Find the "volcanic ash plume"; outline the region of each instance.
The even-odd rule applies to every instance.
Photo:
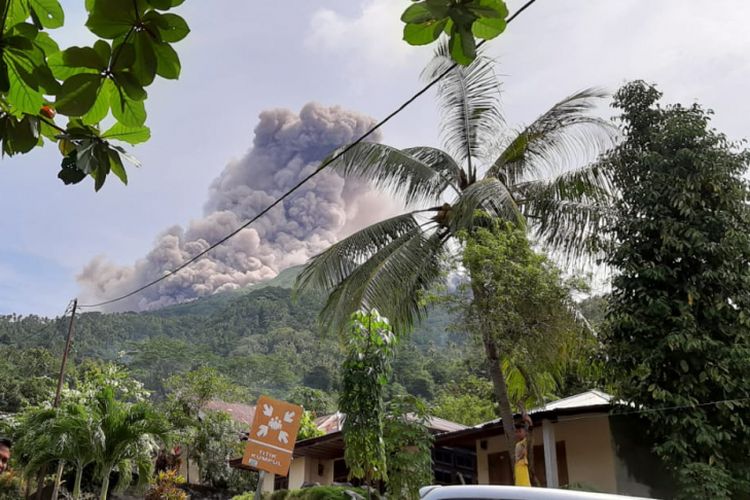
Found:
[[[243,159],[229,164],[211,186],[203,218],[191,222],[187,228],[176,226],[169,228],[158,237],[152,250],[132,266],[115,266],[99,256],[89,263],[78,277],[87,301],[109,299],[130,291],[178,266],[258,213],[316,168],[333,149],[356,139],[375,123],[372,119],[337,107],[325,107],[310,102],[297,114],[287,110],[272,110],[261,113],[252,148]],[[325,170],[260,220],[179,273],[132,297],[110,306],[111,310],[149,310],[244,286],[271,278],[284,268],[302,263],[352,231],[387,216],[395,207],[383,204],[364,182],[356,179],[345,179]],[[376,135],[369,140],[380,140]]]

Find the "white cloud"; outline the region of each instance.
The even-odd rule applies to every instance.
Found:
[[[348,69],[360,72],[379,72],[385,70],[401,69],[421,59],[420,48],[412,47],[402,41],[403,24],[400,20],[400,16],[406,4],[403,0],[371,0],[364,3],[360,12],[354,17],[348,17],[329,9],[320,9],[314,13],[310,25],[310,30],[305,41],[307,48],[314,51],[320,50],[346,57],[348,61]]]

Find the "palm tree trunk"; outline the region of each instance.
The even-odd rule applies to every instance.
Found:
[[[51,498],[53,500],[57,500],[59,492],[59,488],[64,470],[65,461],[59,461],[55,477],[55,481],[53,485],[53,490]]]
[[[76,468],[76,473],[74,485],[73,490],[73,500],[79,500],[81,491],[82,476],[84,471],[84,468],[82,464],[78,464]]]
[[[496,343],[488,329],[483,329],[484,344],[489,366],[490,375],[492,380],[494,393],[498,403],[498,413],[502,420],[503,429],[508,453],[510,458],[511,472],[512,477],[514,477],[515,453],[515,428],[512,408],[509,400],[507,386],[505,378],[500,361],[499,350]]]
[[[100,500],[107,500],[111,471],[112,473],[112,467],[107,467],[103,476],[100,496]]]

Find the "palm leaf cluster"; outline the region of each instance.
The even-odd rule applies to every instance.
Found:
[[[166,436],[167,430],[163,421],[147,403],[130,403],[118,400],[113,387],[104,387],[89,400],[67,402],[59,408],[44,408],[32,410],[23,417],[18,433],[21,437],[15,447],[27,475],[37,473],[44,467],[62,461],[73,466],[76,472],[73,494],[74,498],[80,498],[82,473],[87,466],[94,466],[96,475],[102,480],[102,496],[106,498],[110,476],[114,470],[118,473],[117,487],[124,488],[133,483],[133,473],[137,472],[138,482],[143,483],[149,480],[152,474],[152,455],[156,448],[156,439]]]
[[[439,84],[437,94],[442,113],[442,150],[429,147],[398,149],[382,144],[358,143],[330,165],[341,175],[362,177],[403,203],[407,212],[361,229],[313,258],[298,279],[298,289],[321,289],[331,294],[320,318],[327,327],[343,332],[352,313],[359,309],[376,309],[391,320],[397,331],[408,330],[423,314],[424,295],[444,275],[446,262],[459,246],[458,236],[474,227],[476,214],[482,212],[526,227],[536,242],[557,255],[573,260],[588,254],[587,242],[602,222],[611,192],[611,183],[606,171],[595,162],[613,143],[614,129],[609,123],[592,115],[593,108],[606,95],[598,89],[586,89],[563,99],[529,125],[517,131],[506,127],[501,111],[499,84],[491,60],[481,54],[470,66],[453,68]],[[423,75],[431,80],[453,65],[445,46],[441,46]]]

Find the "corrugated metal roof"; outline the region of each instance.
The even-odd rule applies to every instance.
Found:
[[[559,410],[579,410],[584,411],[589,407],[593,408],[608,405],[613,402],[613,396],[597,389],[594,389],[575,395],[550,402],[541,407],[535,408],[528,411],[529,415],[532,415],[544,412]],[[481,428],[489,424],[500,423],[502,419],[498,418],[490,421],[478,424],[473,428]]]
[[[465,429],[468,427],[461,424],[447,420],[437,417],[430,416],[428,419],[428,428],[441,432],[451,432]]]
[[[583,409],[590,406],[595,406],[606,405],[612,402],[613,396],[599,390],[594,389],[576,395],[561,399],[548,403],[542,407],[533,409],[529,413],[535,413],[543,411],[547,411],[561,409],[569,409],[578,408]]]

